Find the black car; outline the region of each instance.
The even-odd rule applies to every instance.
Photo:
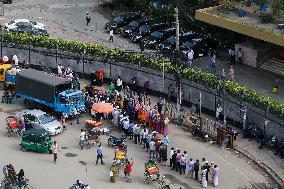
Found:
[[[155,19],[148,17],[144,17],[146,18],[143,18],[139,20],[135,20],[131,21],[128,25],[125,26],[120,29],[120,33],[124,36],[129,37],[131,33],[135,32],[134,31],[139,29],[139,27],[143,25],[152,23],[154,20]]]
[[[148,36],[142,40],[142,44],[143,43],[145,47],[151,48],[155,48],[157,44],[165,40],[169,37],[175,34],[176,32],[176,28],[174,27],[170,27],[162,30],[159,30],[154,32],[149,36]]]
[[[172,36],[162,43],[161,43],[157,45],[157,49],[164,50],[174,50],[176,46],[176,35],[174,35]],[[198,38],[198,35],[196,33],[192,32],[187,32],[185,33],[181,33],[179,39],[179,45],[180,45],[189,40],[194,38]]]
[[[191,48],[194,52],[194,56],[195,58],[202,57],[208,55],[208,53],[214,51],[215,47],[216,49],[216,44],[213,39],[207,38],[194,38],[196,39],[192,39],[188,41],[187,41],[180,46],[180,49],[183,53],[183,58],[187,58],[187,53]]]
[[[3,4],[12,4],[12,0],[2,0]]]
[[[130,38],[131,41],[136,42],[140,42],[142,38],[149,35],[153,32],[160,29],[165,28],[171,25],[168,23],[156,23],[154,24],[146,24],[141,26],[137,32],[132,33],[131,37]]]
[[[111,27],[114,31],[114,33],[117,33],[118,29],[119,28],[123,26],[125,26],[130,23],[130,22],[134,20],[139,19],[142,17],[142,14],[137,12],[133,12],[135,13],[130,13],[124,14],[117,16],[111,21],[105,24],[105,29],[109,32]]]

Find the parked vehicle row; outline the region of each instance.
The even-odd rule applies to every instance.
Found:
[[[166,51],[173,51],[176,47],[176,28],[174,23],[164,22],[158,22],[149,16],[145,16],[138,12],[131,12],[117,16],[110,22],[106,23],[105,28],[109,32],[111,28],[116,34],[121,34],[122,36],[127,37],[133,42],[143,44],[143,46],[148,48]],[[211,51],[215,49],[217,45],[214,40],[200,35],[192,31],[187,31],[187,32],[180,30],[179,45],[182,52],[183,59],[184,57],[185,59],[190,48],[195,52],[194,55],[196,57],[200,57],[205,56]]]

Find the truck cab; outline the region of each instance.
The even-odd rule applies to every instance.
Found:
[[[56,105],[55,106],[58,112],[61,112],[68,117],[70,117],[78,115],[84,112],[85,112],[85,98],[83,92],[78,90],[70,89],[69,89],[58,94],[56,101]]]
[[[5,82],[6,78],[7,70],[8,70],[13,66],[10,64],[0,64],[0,82]]]

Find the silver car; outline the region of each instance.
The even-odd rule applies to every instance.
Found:
[[[47,131],[50,135],[56,135],[62,132],[63,131],[63,127],[62,124],[53,117],[48,114],[47,113],[40,110],[35,109],[33,110],[26,110],[18,114],[19,120],[24,114],[24,117],[29,119],[31,127],[38,129],[43,129]]]

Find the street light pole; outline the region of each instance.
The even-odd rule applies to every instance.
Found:
[[[178,120],[180,116],[181,102],[181,75],[179,65],[180,62],[179,57],[179,17],[179,13],[178,8],[175,8],[176,25],[176,53],[175,51],[176,57],[175,55],[176,60],[177,76],[177,114]]]

